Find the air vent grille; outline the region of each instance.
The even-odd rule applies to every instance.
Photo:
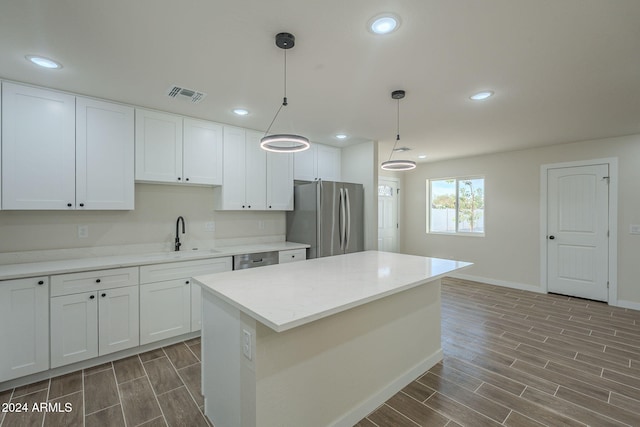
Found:
[[[206,93],[174,85],[167,88],[166,95],[171,98],[177,99],[181,99],[193,103],[198,103],[202,101],[207,95]]]

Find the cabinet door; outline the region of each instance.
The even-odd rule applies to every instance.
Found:
[[[247,131],[246,133],[245,152],[246,156],[245,175],[245,186],[247,209],[256,210],[266,210],[266,151],[260,148],[260,140],[264,134],[259,132]]]
[[[268,152],[267,155],[267,178],[266,182],[267,200],[267,210],[293,210],[293,154]]]
[[[216,190],[216,208],[224,210],[241,210],[246,208],[245,187],[245,129],[226,126],[224,127],[223,148],[223,156],[224,162],[222,187]]]
[[[323,180],[330,181],[341,181],[341,150],[338,148],[317,144],[317,177]]]
[[[183,171],[184,181],[193,184],[221,185],[223,179],[222,175],[223,165],[222,158],[223,148],[222,144],[223,130],[222,126],[216,123],[184,118],[184,125],[183,152]]]
[[[183,175],[182,170],[182,139],[183,133],[181,116],[141,109],[135,109],[135,179],[141,181],[176,183],[181,183]]]
[[[12,379],[49,369],[49,311],[48,282],[46,277],[3,281],[0,285],[0,335],[2,342],[0,346],[0,383]]]
[[[98,301],[96,297],[96,292],[89,292],[51,298],[51,369],[61,366],[92,358],[98,356]]]
[[[126,106],[79,97],[76,101],[76,204],[78,209],[122,210],[132,210],[134,206],[134,109]]]
[[[3,106],[2,129],[2,209],[40,209],[53,210],[74,209],[75,205],[75,97],[61,93],[3,82],[2,101]]]
[[[202,310],[202,287],[196,284],[191,283],[191,332],[201,330]]]
[[[190,311],[191,299],[189,278],[140,285],[140,345],[191,332],[191,315]]]
[[[138,286],[130,286],[130,287],[111,289],[98,292],[99,305],[98,309],[99,355],[102,355],[134,347],[139,345],[139,290]]]
[[[310,148],[304,151],[294,153],[294,179],[304,181],[314,181],[317,177],[317,163],[316,159],[317,153],[317,144],[312,144]]]

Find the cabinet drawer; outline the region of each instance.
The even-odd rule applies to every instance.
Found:
[[[285,263],[299,261],[306,259],[306,249],[302,249],[288,250],[279,252],[279,264]]]
[[[51,296],[57,296],[115,288],[136,285],[138,284],[138,267],[123,268],[104,270],[98,270],[83,272],[58,275],[51,276]]]
[[[194,277],[194,276],[232,270],[232,257],[222,257],[202,260],[184,261],[161,264],[149,265],[140,267],[140,284]]]

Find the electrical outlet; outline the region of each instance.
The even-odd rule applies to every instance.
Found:
[[[263,220],[258,220],[258,229],[260,230],[264,230],[265,228],[265,221]]]
[[[78,238],[88,238],[89,234],[89,232],[88,225],[79,225],[77,228]]]
[[[216,231],[215,230],[215,223],[214,221],[210,221],[205,223],[205,231],[212,232]]]
[[[245,357],[249,360],[252,360],[252,337],[251,332],[246,330],[247,329],[243,329],[242,332],[243,332],[242,341],[243,353]]]

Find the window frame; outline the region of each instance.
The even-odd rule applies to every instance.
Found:
[[[486,177],[483,175],[470,175],[468,176],[463,176],[435,178],[426,179],[426,234],[471,237],[485,237],[486,233],[486,222],[483,217],[483,232],[478,232],[458,231],[459,224],[458,220],[459,216],[459,181],[483,179],[483,209],[486,213]],[[432,209],[431,205],[432,187],[432,182],[436,181],[455,181],[455,198],[456,202],[455,211],[455,226],[456,230],[452,232],[440,231],[431,231],[431,213]]]

